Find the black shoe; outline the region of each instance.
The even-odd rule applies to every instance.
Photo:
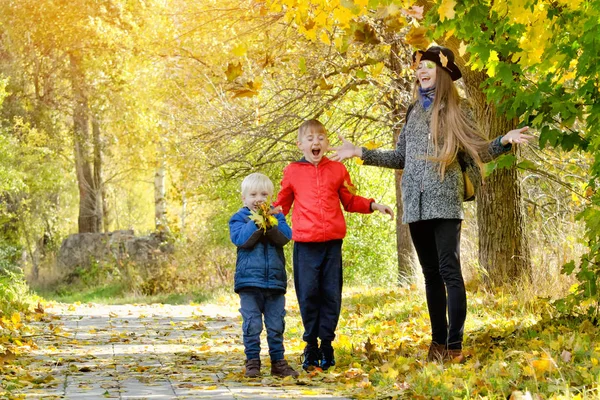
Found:
[[[318,347],[314,345],[307,344],[304,350],[302,368],[306,371],[310,371],[316,368],[320,368],[321,353]]]
[[[331,367],[335,366],[336,362],[335,361],[334,351],[333,347],[329,346],[325,347],[321,347],[320,352],[321,350],[322,356],[321,367],[323,371],[327,370]]]

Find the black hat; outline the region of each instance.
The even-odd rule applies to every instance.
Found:
[[[461,72],[458,67],[455,63],[455,57],[453,52],[449,49],[444,47],[438,46],[432,46],[425,51],[419,50],[414,52],[412,57],[414,63],[416,60],[417,54],[421,54],[420,62],[421,61],[429,60],[434,62],[441,67],[448,71],[453,81],[459,80],[462,76]],[[447,61],[445,67],[439,54],[442,53],[446,57]]]

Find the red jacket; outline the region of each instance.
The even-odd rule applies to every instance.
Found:
[[[374,200],[355,195],[355,189],[346,168],[342,163],[323,158],[317,167],[303,159],[288,165],[284,170],[281,188],[274,206],[282,206],[284,215],[288,215],[293,203],[294,205],[292,216],[292,240],[300,242],[322,242],[344,238],[346,233],[346,223],[340,205],[340,201],[347,212],[372,213],[371,204]]]

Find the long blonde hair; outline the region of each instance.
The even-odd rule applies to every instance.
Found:
[[[488,142],[481,134],[475,121],[468,117],[460,104],[461,100],[456,87],[451,78],[449,73],[436,64],[436,90],[433,104],[431,122],[431,131],[435,154],[430,160],[439,162],[439,171],[443,181],[446,167],[456,160],[459,151],[464,151],[472,157],[482,171],[483,162],[479,154],[483,151],[487,151]],[[415,96],[419,88],[418,80],[415,85]]]

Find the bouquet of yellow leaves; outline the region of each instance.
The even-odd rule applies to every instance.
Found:
[[[265,232],[270,228],[278,225],[278,221],[276,217],[271,214],[271,209],[270,200],[259,205],[256,210],[252,210],[249,218],[261,229]]]

